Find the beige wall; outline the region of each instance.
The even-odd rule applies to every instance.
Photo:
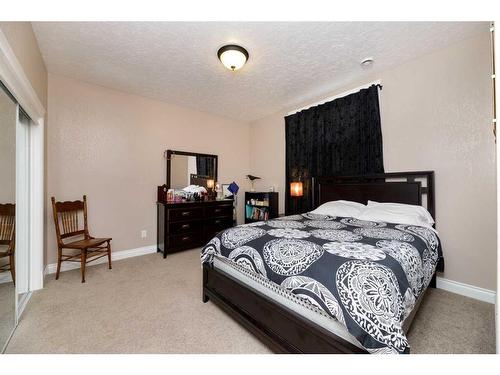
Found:
[[[47,101],[47,71],[39,49],[37,41],[30,22],[0,22],[0,29],[6,37],[14,53],[22,66],[24,71],[37,94],[39,99],[46,109]]]
[[[436,223],[443,243],[446,265],[445,278],[490,289],[496,289],[496,209],[495,146],[491,128],[492,107],[489,34],[486,30],[483,34],[414,60],[390,70],[326,95],[331,96],[370,81],[381,79],[383,86],[380,97],[385,170],[392,171],[434,170],[436,174]],[[251,172],[264,178],[255,185],[265,190],[270,185],[276,185],[280,193],[280,211],[284,210],[284,183],[285,179],[284,142],[284,116],[291,108],[253,123],[251,130]]]
[[[16,139],[16,129],[17,107],[15,103],[6,95],[1,87],[0,89],[0,203],[15,203],[15,185]]]
[[[48,199],[53,195],[59,200],[77,199],[87,193],[89,208],[89,224],[94,236],[113,236],[113,250],[117,251],[156,244],[156,187],[164,183],[166,163],[162,152],[167,149],[174,149],[219,155],[219,178],[222,183],[236,181],[242,189],[238,195],[243,197],[247,183],[243,177],[249,172],[249,126],[235,121],[104,88],[49,74],[48,106],[50,126],[48,130]],[[54,263],[56,259],[55,235],[52,217],[48,211],[47,216],[48,263]],[[148,231],[148,237],[142,240],[139,232],[144,229]],[[243,208],[240,202],[238,213],[240,222],[243,217]]]

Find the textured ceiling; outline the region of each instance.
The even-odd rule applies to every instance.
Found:
[[[450,44],[489,29],[487,22],[448,22],[444,23],[426,22],[417,23],[395,22],[259,23],[223,23],[203,22],[191,23],[169,22],[103,22],[99,23],[37,22],[33,26],[41,51],[49,72],[63,75],[99,85],[245,121],[252,121],[281,110],[290,109],[302,102],[326,96],[338,87]],[[250,56],[248,63],[239,71],[232,72],[223,67],[216,57],[217,48],[228,43],[237,43],[248,49]],[[367,56],[373,56],[376,62],[368,69],[360,66],[360,61]]]

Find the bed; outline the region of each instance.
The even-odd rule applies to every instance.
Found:
[[[348,217],[334,217],[304,213],[268,221],[242,225],[220,232],[202,249],[203,275],[203,302],[212,301],[241,323],[277,353],[410,353],[410,347],[406,335],[428,287],[435,287],[437,271],[442,271],[444,266],[439,238],[432,229],[394,223],[371,222]],[[315,208],[328,201],[345,200],[366,204],[368,200],[418,205],[424,206],[435,218],[434,193],[434,172],[427,171],[378,174],[373,175],[318,178],[313,181],[313,204]]]

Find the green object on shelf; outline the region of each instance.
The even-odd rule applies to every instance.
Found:
[[[252,213],[252,206],[247,204],[246,207],[246,218],[251,218],[252,216],[251,217]]]

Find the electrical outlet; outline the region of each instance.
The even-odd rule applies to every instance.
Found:
[[[142,230],[141,233],[141,238],[144,239],[147,237],[147,232],[146,230]]]

